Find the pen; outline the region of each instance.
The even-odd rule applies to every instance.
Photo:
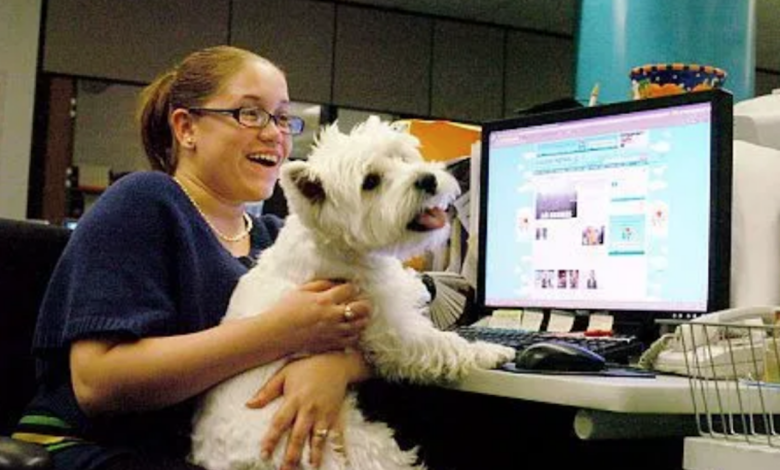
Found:
[[[599,92],[599,83],[597,82],[592,89],[588,105],[590,107],[594,106],[597,104]]]

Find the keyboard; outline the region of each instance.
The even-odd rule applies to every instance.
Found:
[[[533,344],[544,341],[561,341],[574,343],[600,355],[609,363],[618,364],[628,364],[629,360],[641,354],[644,349],[643,343],[633,336],[588,337],[584,336],[546,332],[536,332],[521,330],[502,329],[472,326],[461,326],[454,331],[465,339],[472,341],[478,340],[495,343],[514,348],[518,353]]]

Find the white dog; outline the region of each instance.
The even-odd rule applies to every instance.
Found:
[[[445,242],[450,232],[445,209],[461,192],[455,179],[437,163],[424,162],[419,152],[417,139],[372,116],[346,136],[333,125],[322,131],[308,161],[287,162],[282,168],[280,180],[291,211],[274,245],[262,253],[257,264],[238,282],[224,321],[255,315],[279,300],[282,294],[312,279],[346,279],[357,284],[374,305],[371,320],[361,339],[361,348],[380,377],[423,383],[457,380],[474,367],[491,368],[514,358],[514,349],[481,342],[469,343],[454,333],[437,330],[424,314],[430,296],[419,278],[399,261]],[[272,470],[280,467],[287,439],[282,439],[269,461],[260,459],[260,443],[281,400],[277,400],[262,409],[249,409],[243,404],[286,363],[283,359],[230,378],[207,393],[195,418],[191,461],[210,470]],[[326,444],[321,468],[325,470],[371,470],[412,469],[416,462],[416,452],[400,450],[389,427],[383,423],[366,421],[356,406],[355,396],[349,396],[343,408],[345,455],[335,450],[332,441]],[[300,466],[310,469],[307,445]]]

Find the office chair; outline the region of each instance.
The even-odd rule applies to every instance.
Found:
[[[70,230],[64,228],[36,222],[0,219],[0,381],[5,385],[0,388],[0,470],[35,469],[45,469],[50,465],[48,453],[40,446],[13,440],[8,437],[35,390],[35,366],[31,351],[32,337],[40,304],[51,274],[70,236]]]

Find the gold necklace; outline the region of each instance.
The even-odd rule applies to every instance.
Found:
[[[213,232],[222,240],[231,243],[235,243],[240,241],[247,237],[251,232],[253,228],[253,219],[244,211],[243,216],[245,227],[240,233],[234,236],[229,236],[220,231],[209,219],[181,181],[173,175],[172,179],[177,183],[203,219]]]

